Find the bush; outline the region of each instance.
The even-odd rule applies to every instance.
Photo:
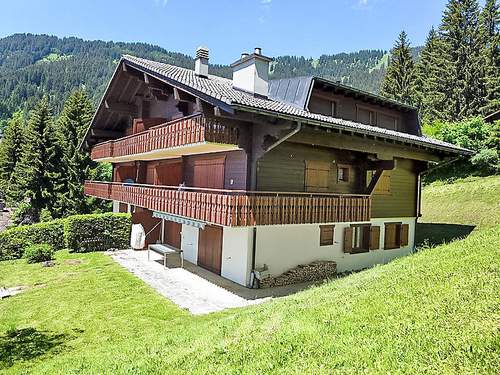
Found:
[[[498,153],[496,149],[483,149],[471,158],[471,163],[479,169],[477,170],[483,171],[487,173],[497,173],[500,169],[500,162]]]
[[[28,263],[35,263],[47,261],[52,260],[54,255],[54,248],[49,244],[34,244],[36,245],[31,245],[27,247],[24,251],[23,257],[27,260]]]
[[[68,248],[78,252],[97,251],[102,251],[112,248],[127,248],[131,229],[131,219],[129,214],[104,214],[82,215],[71,216],[65,219],[59,219],[44,223],[15,227],[0,233],[0,260],[8,260],[21,258],[28,247],[32,245],[43,244],[50,244],[55,251]]]
[[[0,233],[0,260],[5,260],[21,258],[26,248],[31,245],[44,243],[52,246],[55,250],[59,250],[65,248],[64,237],[64,219],[59,219],[49,222],[15,227]]]
[[[66,246],[71,249],[77,252],[102,251],[112,248],[125,248],[129,246],[129,240],[131,229],[131,219],[129,214],[115,214],[107,213],[105,214],[81,215],[72,216],[66,219],[64,229]]]

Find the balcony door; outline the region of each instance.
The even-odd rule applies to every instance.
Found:
[[[202,267],[220,275],[221,271],[222,251],[222,227],[206,225],[204,229],[199,231],[198,250],[198,255],[197,264]]]
[[[193,186],[202,188],[223,189],[224,187],[225,156],[220,157],[207,159],[199,159],[194,161],[193,169]]]

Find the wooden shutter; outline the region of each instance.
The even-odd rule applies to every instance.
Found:
[[[305,191],[315,191],[319,192],[328,191],[328,185],[330,170],[330,162],[314,161],[305,161]]]
[[[224,189],[225,156],[217,158],[195,160],[193,168],[193,186],[203,188]]]
[[[382,174],[377,182],[373,191],[373,194],[382,195],[390,195],[391,191],[391,170],[383,170]]]
[[[407,246],[409,241],[408,239],[409,237],[409,226],[408,224],[404,224],[402,225],[401,226],[401,247]]]
[[[396,224],[385,224],[385,230],[384,245],[384,249],[391,249],[395,248],[395,243],[396,235],[395,230],[396,232]]]
[[[370,229],[370,242],[369,249],[372,250],[376,250],[380,248],[380,227],[378,226],[371,226]]]
[[[350,253],[352,252],[352,248],[353,242],[352,244],[353,234],[353,230],[351,227],[347,227],[345,228],[344,229],[344,245],[343,249],[345,253]]]
[[[326,246],[333,245],[334,239],[334,226],[332,225],[321,225],[320,228],[320,246]]]

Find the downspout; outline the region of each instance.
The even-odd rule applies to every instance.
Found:
[[[250,284],[250,288],[254,289],[255,287],[255,279],[256,281],[255,272],[256,248],[257,227],[253,227],[253,231],[252,236],[253,236],[252,245],[252,250],[251,267]]]

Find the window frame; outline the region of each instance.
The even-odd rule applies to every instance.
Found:
[[[350,183],[351,179],[351,166],[347,164],[337,164],[337,183]],[[341,174],[340,172],[342,169],[346,169],[347,171],[347,179],[344,178],[345,174],[343,170],[342,175],[343,178],[341,180]]]
[[[369,106],[359,105],[361,104],[356,104],[356,121],[364,124],[366,123],[361,122],[359,118],[359,110],[364,110],[370,112],[370,119],[369,124],[365,125],[377,126],[377,110]]]
[[[351,224],[350,226],[352,229],[352,247],[351,254],[366,253],[370,251],[370,229],[372,225],[371,223],[363,223],[361,224]],[[360,236],[359,242],[360,246],[356,246],[356,236]]]
[[[385,222],[384,225],[384,250],[390,250],[399,249],[403,246],[401,246],[402,242],[402,233],[403,223],[401,222]],[[394,246],[392,247],[387,245],[387,232],[388,226],[392,226],[391,225],[397,226],[396,227],[394,231],[396,237],[394,241]]]
[[[326,246],[330,246],[334,245],[335,227],[335,225],[320,225],[319,227],[320,231],[320,235],[319,246],[321,247]],[[324,231],[331,231],[331,241],[329,237],[325,239],[324,237],[325,235]]]

